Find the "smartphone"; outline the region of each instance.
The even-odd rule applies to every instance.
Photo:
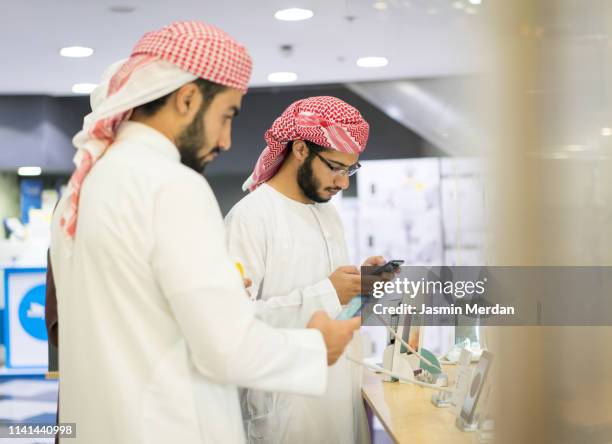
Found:
[[[356,296],[350,301],[342,311],[336,318],[338,320],[346,320],[356,316],[360,315],[361,310],[364,306],[367,298],[360,296]]]
[[[373,271],[372,274],[379,274],[387,272],[392,272],[397,268],[401,266],[405,261],[403,260],[399,260],[395,259],[397,260],[392,260],[388,261],[385,265],[381,266],[380,266]]]
[[[365,305],[368,299],[366,296],[359,295],[353,298],[336,318],[336,319],[340,320],[344,320],[349,319],[355,316],[358,316]],[[386,272],[393,272],[397,267],[401,266],[404,262],[404,260],[390,260],[385,264],[374,269],[371,273],[375,275],[380,274]]]

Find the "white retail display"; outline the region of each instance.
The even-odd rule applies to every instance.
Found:
[[[351,249],[352,263],[358,265],[369,256],[382,254],[388,259],[403,259],[406,265],[438,266],[443,265],[457,266],[486,265],[484,251],[486,236],[485,197],[482,162],[474,158],[420,158],[416,159],[403,159],[364,161],[357,177],[357,198],[333,199],[345,226],[347,242]],[[455,327],[425,328],[421,340],[424,347],[441,356],[451,349],[456,340],[462,340],[463,331],[456,337]],[[382,360],[382,352],[385,346],[386,332],[379,327],[366,327],[365,331],[374,345],[374,356]]]

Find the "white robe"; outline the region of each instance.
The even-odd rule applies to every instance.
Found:
[[[237,385],[315,395],[325,392],[327,370],[325,344],[318,330],[276,330],[255,318],[255,305],[247,298],[240,275],[228,256],[222,217],[214,196],[205,179],[180,163],[178,149],[162,134],[140,123],[123,123],[115,143],[90,172],[82,188],[76,240],[71,258],[65,254],[67,244],[57,222],[66,198],[62,200],[53,220],[51,255],[57,291],[59,322],[60,422],[77,424],[77,443],[97,444],[242,443],[244,437]]]
[[[245,276],[253,280],[251,292],[256,299],[258,317],[276,327],[304,327],[316,310],[325,310],[333,319],[342,309],[335,290],[328,277],[337,267],[349,264],[343,226],[332,204],[303,204],[285,196],[267,184],[263,184],[234,206],[226,218],[230,257],[243,263]],[[329,368],[328,388],[324,396],[319,398],[275,393],[264,393],[254,390],[241,391],[241,401],[247,436],[250,443],[323,444],[349,444],[370,442],[361,393],[361,368],[342,357],[335,365]],[[357,333],[346,352],[358,360],[362,355],[360,337]]]

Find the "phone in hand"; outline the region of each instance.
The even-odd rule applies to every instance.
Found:
[[[355,296],[346,306],[336,318],[338,320],[346,320],[359,315],[366,302],[366,297],[359,296]]]
[[[380,266],[372,271],[372,274],[379,274],[396,271],[395,270],[395,269],[401,266],[405,261],[403,260],[399,260],[395,259],[397,260],[392,260],[388,261],[385,265]]]
[[[336,318],[337,319],[342,320],[349,319],[355,316],[358,316],[369,298],[365,295],[360,295],[353,298]],[[396,260],[389,260],[387,263],[374,269],[370,274],[376,275],[388,272],[393,272],[404,263],[404,260]]]

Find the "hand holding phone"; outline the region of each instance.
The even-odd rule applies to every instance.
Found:
[[[404,260],[400,260],[396,259],[397,260],[391,260],[389,261],[385,264],[379,267],[375,268],[372,274],[376,274],[389,273],[393,272],[404,263]]]

